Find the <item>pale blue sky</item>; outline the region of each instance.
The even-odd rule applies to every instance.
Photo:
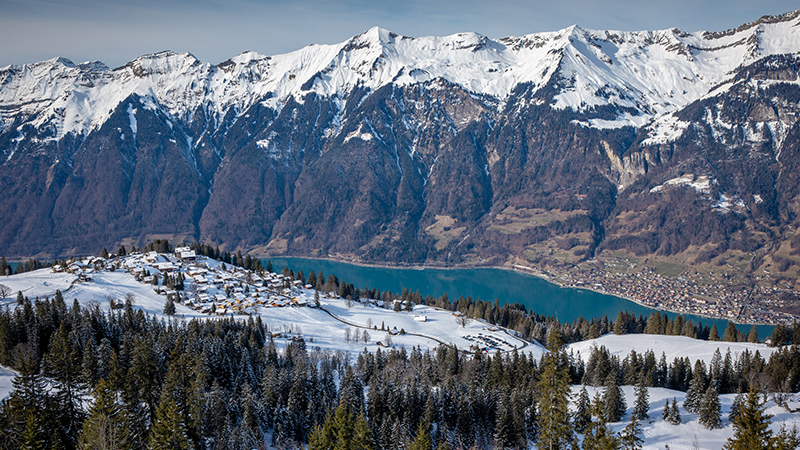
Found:
[[[348,0],[326,1],[300,0],[126,0],[0,0],[0,66],[38,61],[62,55],[74,61],[99,60],[115,68],[138,56],[162,50],[189,51],[204,62],[219,63],[247,49],[269,55],[295,50],[311,43],[337,43],[376,25],[409,36],[445,35],[463,31],[474,31],[494,38],[557,30],[575,24],[585,28],[628,30],[679,28],[689,31],[704,30],[717,31],[735,27],[768,14],[780,14],[800,7],[796,0],[676,0],[672,1],[626,0],[560,0],[534,1],[512,0]]]

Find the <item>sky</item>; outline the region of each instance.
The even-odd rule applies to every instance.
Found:
[[[678,28],[688,31],[723,31],[757,19],[763,15],[781,14],[800,8],[796,0],[604,0],[338,0],[334,1],[286,0],[0,0],[0,66],[29,63],[60,56],[79,62],[100,60],[111,67],[120,66],[141,55],[166,50],[191,53],[202,61],[216,64],[247,50],[267,55],[286,53],[313,43],[328,44],[341,42],[374,26],[378,26],[408,36],[448,35],[469,30],[494,38],[558,30],[574,24],[587,29],[640,30]]]

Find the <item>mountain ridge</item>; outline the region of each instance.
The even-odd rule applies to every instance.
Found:
[[[800,105],[800,10],[717,33],[670,30],[633,32],[585,30],[574,25],[559,31],[493,39],[472,32],[441,37],[406,37],[375,27],[336,45],[312,45],[288,54],[267,56],[248,51],[214,66],[189,54],[167,51],[144,55],[114,70],[99,62],[76,64],[63,58],[0,69],[0,218],[0,247],[10,256],[48,256],[92,252],[97,245],[139,244],[153,239],[194,240],[265,255],[285,254],[419,265],[520,265],[555,271],[574,280],[593,280],[609,268],[630,265],[702,280],[699,297],[724,297],[728,291],[782,298],[779,309],[800,307],[792,291],[800,278],[799,193],[793,185],[795,168],[800,168]],[[759,291],[779,284],[780,292]]]

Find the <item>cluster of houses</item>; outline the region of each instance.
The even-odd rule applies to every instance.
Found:
[[[227,266],[221,262],[198,255],[188,247],[179,247],[171,254],[160,254],[154,251],[143,253],[134,253],[113,261],[113,267],[128,271],[141,283],[152,284],[155,292],[202,313],[221,315],[239,314],[248,315],[256,313],[259,308],[316,306],[313,301],[309,302],[301,289],[313,289],[299,280],[294,280],[281,274],[271,273],[258,274],[233,265]],[[97,256],[71,263],[65,268],[60,266],[54,267],[54,271],[66,271],[76,274],[84,281],[90,281],[93,272],[110,268],[111,261]],[[180,274],[183,279],[183,291],[173,288],[176,283],[165,285],[165,278],[176,280]]]
[[[92,275],[97,271],[106,269],[108,261],[106,258],[92,256],[84,259],[72,260],[65,264],[56,264],[52,267],[52,271],[56,273],[61,273],[65,272],[74,274],[78,277],[79,281],[92,281]]]

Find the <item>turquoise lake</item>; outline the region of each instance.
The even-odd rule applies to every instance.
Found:
[[[499,303],[520,303],[536,313],[556,317],[561,321],[573,321],[579,316],[586,318],[602,318],[604,314],[612,321],[619,312],[625,310],[646,316],[653,310],[622,298],[582,289],[564,288],[540,278],[514,271],[492,268],[447,269],[425,268],[389,268],[357,265],[333,261],[302,258],[269,258],[275,271],[280,272],[285,266],[295,271],[302,270],[306,276],[313,270],[317,273],[321,270],[326,277],[331,274],[359,288],[376,288],[382,291],[388,290],[399,294],[404,286],[412,292],[418,291],[424,297],[428,295],[437,297],[446,293],[452,302],[460,296],[491,300],[498,299]],[[721,336],[727,325],[727,321],[688,315],[684,315],[688,319],[710,325],[716,324]],[[771,335],[773,326],[757,326],[760,340]],[[751,325],[738,325],[739,330],[747,332]]]

